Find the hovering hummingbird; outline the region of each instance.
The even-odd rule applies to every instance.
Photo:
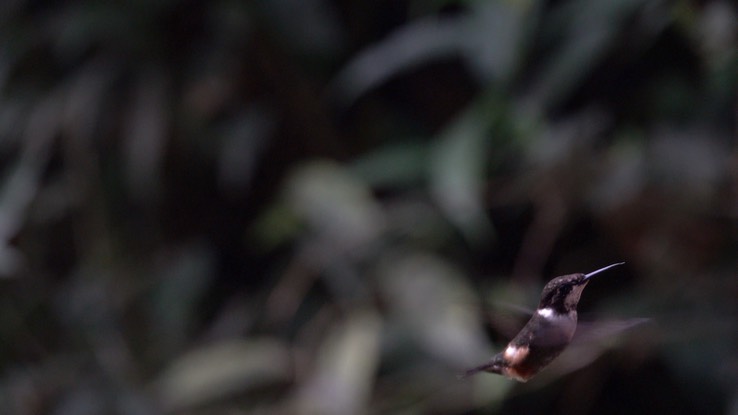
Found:
[[[587,274],[578,273],[557,277],[547,283],[543,290],[538,308],[524,327],[508,344],[504,351],[494,356],[489,362],[468,370],[460,376],[463,378],[481,372],[499,374],[525,383],[555,359],[570,343],[577,327],[577,307],[581,294],[592,276],[625,263],[621,262],[610,265]]]

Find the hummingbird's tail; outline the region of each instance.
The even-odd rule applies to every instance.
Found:
[[[504,363],[501,355],[499,354],[492,358],[489,362],[465,371],[465,372],[458,375],[458,379],[464,379],[471,376],[481,372],[493,373],[498,374],[502,374],[503,364]]]

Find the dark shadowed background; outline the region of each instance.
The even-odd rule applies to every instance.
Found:
[[[732,0],[464,0],[64,1],[8,0],[0,8],[0,413],[21,415],[166,414],[738,414],[738,46],[738,6]],[[558,275],[590,271],[621,260],[627,264],[596,277],[582,295],[578,341],[549,368],[524,385],[490,374],[459,381],[455,375],[490,358],[522,325],[546,281]]]

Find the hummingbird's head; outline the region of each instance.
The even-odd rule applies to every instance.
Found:
[[[578,273],[557,277],[547,283],[543,290],[539,305],[539,309],[544,309],[548,308],[557,313],[563,314],[575,311],[582,292],[591,277],[612,267],[624,264],[622,263],[616,263],[587,274]]]

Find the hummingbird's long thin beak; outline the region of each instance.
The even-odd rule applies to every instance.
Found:
[[[597,270],[589,273],[584,276],[585,280],[586,280],[597,274],[616,266],[622,265],[626,262],[621,262],[619,263],[615,263]]]

